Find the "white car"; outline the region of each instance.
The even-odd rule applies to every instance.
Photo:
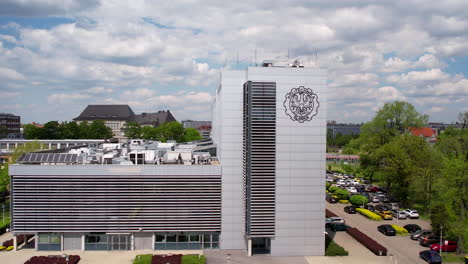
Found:
[[[408,217],[411,218],[419,218],[419,215],[417,211],[415,210],[410,209],[406,209],[404,210],[403,210]]]
[[[357,189],[354,187],[347,187],[346,190],[350,193],[354,193],[352,194],[357,193]]]
[[[332,223],[341,223],[345,224],[345,220],[343,218],[339,217],[329,217],[331,218],[326,218],[325,222],[326,226],[330,225]]]

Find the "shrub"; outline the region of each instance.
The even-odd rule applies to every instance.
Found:
[[[182,264],[204,264],[206,263],[206,259],[204,255],[185,255],[183,256],[182,257]]]
[[[341,189],[339,189],[335,191],[335,195],[337,195],[339,201],[340,200],[347,200],[349,197],[349,192],[347,190],[343,189],[339,188]]]
[[[340,200],[337,202],[344,204],[349,204],[349,201],[347,200]]]
[[[395,230],[397,234],[404,235],[408,235],[409,232],[403,227],[396,225],[391,225]]]
[[[349,200],[351,204],[352,204],[356,206],[360,206],[369,202],[368,198],[362,195],[352,195]]]
[[[134,260],[133,263],[134,264],[151,264],[152,262],[152,254],[145,254],[141,255],[137,255]]]
[[[6,251],[10,251],[13,250],[14,247],[12,246],[8,246],[6,249]]]
[[[339,189],[341,189],[339,187],[335,186],[331,186],[328,188],[329,192],[334,193]]]
[[[330,182],[326,182],[326,189],[328,190],[331,186]]]
[[[366,209],[361,208],[357,208],[356,211],[372,220],[376,221],[380,221],[382,220],[381,216],[377,215],[377,214]]]
[[[329,236],[325,236],[325,248],[326,248],[325,252],[325,256],[348,256],[348,252],[342,247],[335,243]]]
[[[35,256],[31,257],[28,261],[25,262],[25,264],[75,264],[79,262],[80,258],[80,256],[76,255],[69,255],[68,258],[68,262],[67,262],[65,257],[59,256]]]
[[[0,246],[0,251],[6,249],[6,247],[2,246]]]
[[[387,249],[378,243],[374,240],[363,233],[356,228],[350,228],[352,227],[348,228],[347,228],[346,232],[349,234],[367,248],[375,254],[379,256],[386,256],[387,254]]]
[[[7,247],[14,245],[13,244],[13,239],[9,239],[11,240],[8,240],[4,242],[3,242],[2,246]]]
[[[330,211],[331,210],[326,209],[325,214],[326,218],[333,217],[337,217],[337,215]]]

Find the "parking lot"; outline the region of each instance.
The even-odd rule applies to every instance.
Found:
[[[430,225],[429,222],[419,219],[391,220],[373,221],[359,214],[348,214],[342,210],[347,205],[343,204],[333,204],[327,203],[325,207],[340,217],[345,218],[347,225],[357,228],[381,244],[388,249],[388,254],[393,256],[396,259],[397,263],[427,263],[419,258],[419,252],[428,249],[419,245],[418,241],[411,240],[409,236],[386,236],[376,230],[378,226],[384,224],[396,224],[402,226],[408,224],[416,224],[425,229],[430,229]]]

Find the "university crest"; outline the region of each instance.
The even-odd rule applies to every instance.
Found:
[[[292,88],[290,92],[286,94],[284,103],[283,104],[285,108],[285,112],[293,121],[297,121],[300,123],[307,121],[311,121],[313,117],[317,115],[319,106],[318,97],[310,88],[306,88],[303,86],[296,88]]]

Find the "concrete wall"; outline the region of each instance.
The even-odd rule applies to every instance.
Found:
[[[326,70],[307,68],[270,68],[250,67],[248,71],[248,81],[275,81],[277,86],[277,105],[276,156],[277,160],[276,169],[276,202],[275,237],[271,242],[271,255],[275,256],[296,255],[324,255],[324,220],[326,140]],[[312,89],[314,93],[318,95],[319,106],[318,113],[311,121],[302,123],[291,120],[285,112],[284,102],[286,94],[300,86]]]

